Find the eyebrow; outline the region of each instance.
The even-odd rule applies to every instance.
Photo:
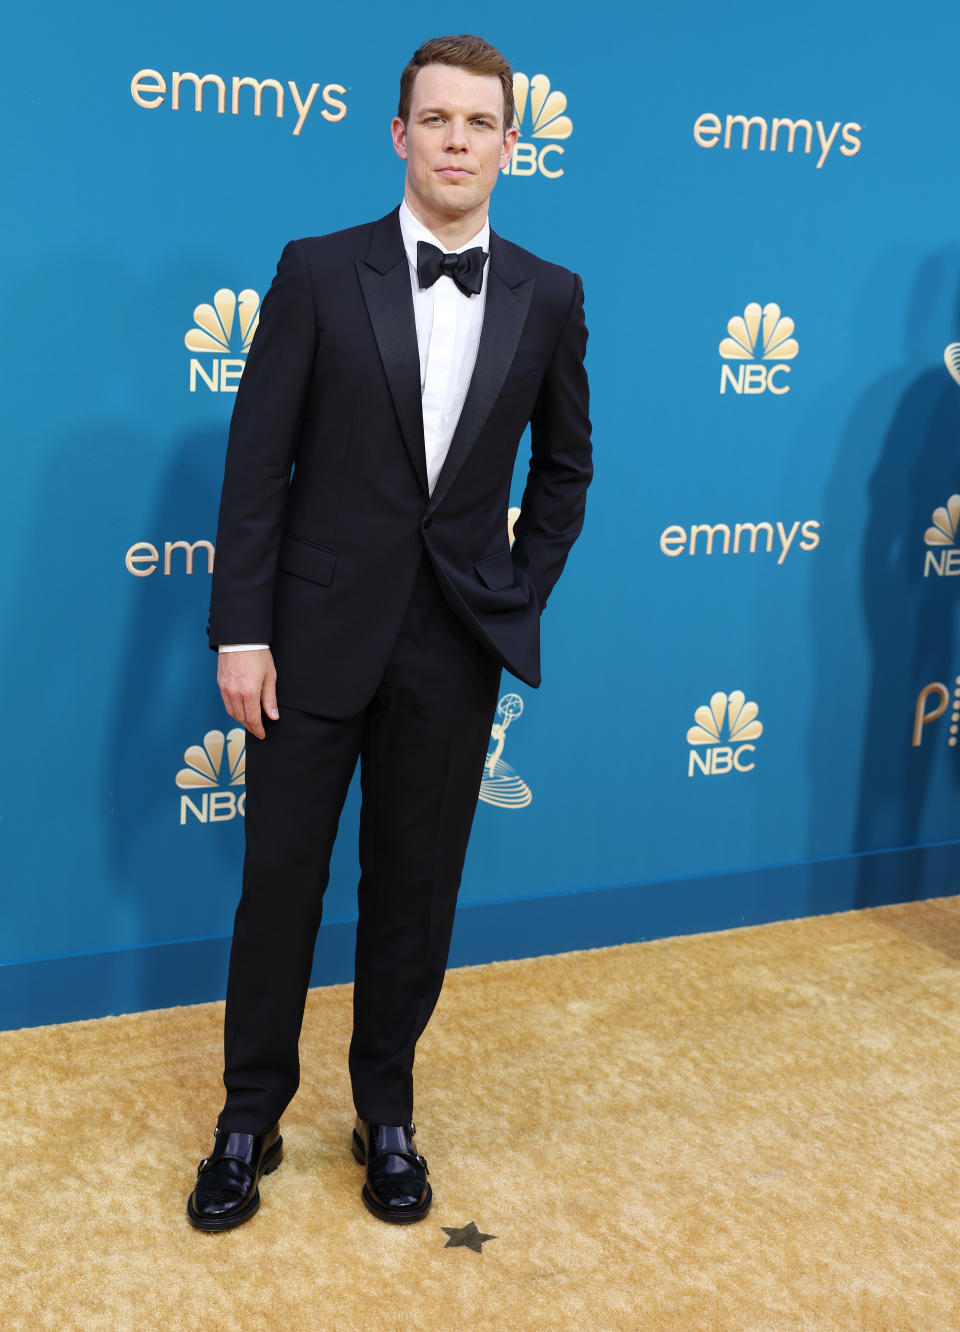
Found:
[[[498,122],[499,118],[496,113],[489,110],[481,110],[477,109],[470,113],[468,118],[473,118],[482,117],[493,121]],[[435,114],[449,115],[450,112],[448,108],[437,106],[430,106],[419,109],[418,115]]]

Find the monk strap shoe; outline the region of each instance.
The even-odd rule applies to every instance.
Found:
[[[197,1185],[187,1202],[187,1216],[193,1226],[203,1231],[216,1232],[228,1230],[248,1220],[256,1213],[260,1204],[259,1181],[261,1176],[272,1173],[281,1164],[283,1143],[278,1123],[266,1134],[262,1135],[216,1130],[216,1141],[212,1154],[199,1163]]]
[[[414,1140],[415,1127],[412,1123],[400,1126],[369,1123],[357,1117],[351,1147],[355,1160],[366,1167],[366,1180],[361,1193],[362,1200],[369,1211],[381,1220],[393,1223],[408,1223],[417,1221],[425,1217],[432,1203],[432,1191],[426,1177],[429,1172],[425,1158],[417,1152]]]

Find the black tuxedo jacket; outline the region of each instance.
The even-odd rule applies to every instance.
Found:
[[[540,684],[539,617],[584,521],[585,493],[592,474],[581,281],[577,275],[541,260],[491,232],[486,306],[476,365],[457,428],[432,496],[427,489],[418,351],[409,270],[396,211],[374,223],[287,244],[267,295],[239,388],[231,424],[219,520],[208,632],[211,643],[270,642],[277,666],[279,698],[288,706],[333,717],[353,716],[372,699],[396,637],[425,547],[453,611],[507,669],[534,688]],[[506,530],[510,485],[519,439],[531,422],[531,461],[511,553]]]

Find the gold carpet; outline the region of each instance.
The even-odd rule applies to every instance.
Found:
[[[218,1104],[222,1005],[214,1004],[0,1034],[2,1158],[0,1325],[5,1329],[192,1329],[373,1332],[553,1329],[916,1330],[960,1329],[960,902],[946,899],[780,924],[452,971],[418,1055],[417,1139],[430,1164],[436,1203],[426,1221],[404,1228],[377,1222],[359,1204],[362,1171],[348,1153],[352,1113],[346,1067],[351,992],[346,985],[311,992],[303,1037],[304,1084],[283,1122],[286,1160],[261,1186],[263,1206],[252,1222],[227,1235],[198,1234],[183,1216],[197,1161],[210,1149]],[[444,1229],[473,1222],[491,1236],[479,1252],[447,1245]]]

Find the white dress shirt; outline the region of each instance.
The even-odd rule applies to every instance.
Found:
[[[428,489],[432,494],[456,428],[476,362],[486,300],[488,263],[484,265],[481,290],[476,296],[463,294],[450,277],[443,275],[429,288],[421,290],[417,278],[417,242],[424,241],[447,253],[457,253],[478,246],[489,252],[489,223],[464,244],[450,251],[414,217],[404,201],[399,210],[400,227],[409,264],[421,373],[421,392]]]
[[[410,274],[419,356],[424,439],[428,490],[432,494],[452,440],[475,366],[485,307],[489,262],[484,265],[481,291],[476,295],[464,295],[449,276],[443,275],[430,287],[422,291],[417,278],[417,241],[426,241],[446,253],[457,253],[479,245],[489,254],[489,221],[472,239],[450,251],[412,215],[405,202],[400,203],[399,222]],[[269,646],[265,644],[219,645],[219,652],[252,650]]]

